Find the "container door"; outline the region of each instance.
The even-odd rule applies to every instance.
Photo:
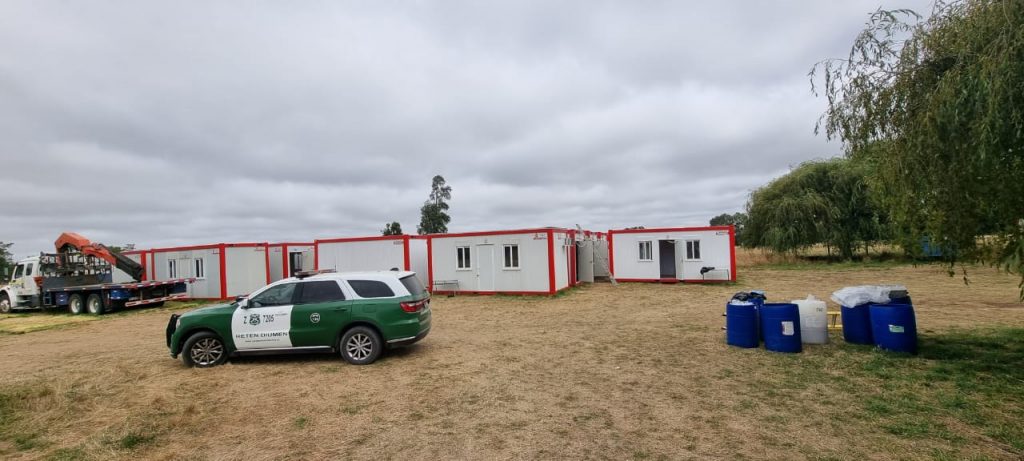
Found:
[[[304,270],[302,254],[301,252],[289,252],[289,269],[288,276],[291,277],[295,276],[296,273]]]
[[[477,245],[477,276],[478,280],[477,287],[477,291],[494,291],[495,285],[494,244],[486,244],[484,245]]]
[[[593,283],[595,273],[594,246],[594,242],[590,240],[586,240],[578,242],[577,251],[577,258],[578,268],[577,272],[578,280],[582,282]]]
[[[675,240],[675,260],[677,263],[677,273],[676,278],[683,281],[685,278],[685,271],[686,267],[685,250],[686,245],[685,240]]]
[[[673,278],[678,278],[676,259],[677,249],[676,241],[670,240],[659,240],[659,255],[660,277],[664,279]]]

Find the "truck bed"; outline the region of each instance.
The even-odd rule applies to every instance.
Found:
[[[86,285],[80,285],[58,288],[47,288],[43,291],[48,293],[59,292],[89,291],[113,289],[137,289],[155,287],[180,283],[190,283],[196,280],[193,278],[179,278],[157,281],[152,281],[125,283],[105,283]]]

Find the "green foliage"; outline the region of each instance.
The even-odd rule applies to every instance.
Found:
[[[421,221],[416,231],[421,234],[447,233],[447,225],[450,221],[450,217],[447,213],[449,206],[447,201],[451,199],[451,187],[447,185],[445,180],[441,175],[433,176],[431,192],[429,198],[421,208]]]
[[[1024,68],[1024,2],[1000,0],[963,0],[937,4],[930,17],[923,20],[910,10],[875,11],[865,29],[855,41],[848,58],[822,61],[811,70],[812,84],[821,76],[828,107],[820,123],[830,138],[842,139],[850,157],[866,159],[875,166],[872,183],[895,224],[896,237],[912,250],[924,235],[940,245],[951,264],[959,260],[988,262],[1012,272],[1024,274]]]
[[[724,213],[712,218],[709,223],[712,226],[716,226],[733,225],[735,228],[735,233],[736,243],[739,245],[745,245],[743,238],[744,238],[744,230],[748,219],[748,215],[742,212],[738,212],[733,214]]]
[[[386,236],[397,235],[402,235],[403,232],[400,223],[394,220],[393,222],[386,224],[382,231],[382,235]]]
[[[10,251],[10,247],[12,247],[14,243],[8,243],[0,242],[0,276],[4,276],[6,278],[11,272],[14,265],[13,256]]]
[[[802,164],[786,175],[753,192],[747,206],[747,217],[744,228],[743,245],[768,248],[778,252],[796,251],[820,243],[836,249],[844,259],[852,258],[857,248],[862,244],[879,239],[883,234],[885,220],[872,201],[865,177],[866,168],[850,160],[840,158],[823,161],[813,161]]]

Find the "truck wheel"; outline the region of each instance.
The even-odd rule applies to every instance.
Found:
[[[203,368],[219,365],[226,361],[227,355],[226,347],[220,337],[213,333],[208,331],[203,331],[195,334],[189,337],[186,341],[182,350],[182,358],[183,362],[186,366]]]
[[[364,365],[372,363],[380,356],[383,350],[383,343],[378,333],[369,327],[358,326],[349,330],[342,336],[339,347],[342,358],[348,363],[358,365]]]
[[[84,311],[84,303],[81,294],[74,294],[69,297],[68,306],[70,312],[75,315],[82,314]]]
[[[93,315],[103,315],[105,312],[105,308],[103,304],[102,300],[99,294],[94,294],[89,295],[86,302],[86,305],[89,313]]]
[[[0,294],[0,313],[6,314],[11,312],[11,302],[6,294]]]

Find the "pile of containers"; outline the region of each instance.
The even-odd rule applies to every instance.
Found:
[[[802,344],[828,344],[828,315],[826,303],[810,295],[805,299],[784,303],[768,303],[763,291],[739,292],[726,304],[726,341],[729,345],[746,348],[758,348],[762,341],[768,351],[793,353],[802,351]],[[858,344],[873,344],[884,350],[912,353],[917,353],[916,321],[911,300],[904,286],[865,286],[844,288],[833,293],[832,299],[841,306],[843,333],[846,342]]]
[[[802,351],[802,343],[818,343],[827,342],[827,316],[824,303],[810,297],[806,300],[800,300],[789,303],[768,303],[762,291],[736,293],[726,306],[726,342],[730,345],[747,348],[757,348],[763,339],[766,350],[778,352],[794,353]]]
[[[841,305],[841,312],[844,339],[850,343],[875,345],[884,350],[917,354],[917,341],[916,320],[911,299],[905,287],[896,285],[884,285],[882,286],[861,286],[847,287],[833,293],[832,300]]]

